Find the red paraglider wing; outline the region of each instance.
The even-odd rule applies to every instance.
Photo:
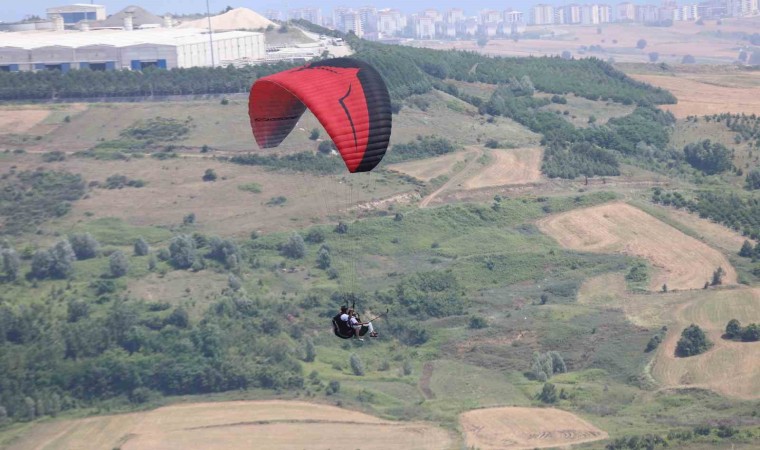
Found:
[[[366,63],[348,58],[337,58],[307,65],[261,78],[254,83],[249,99],[249,114],[254,135],[259,146],[263,148],[276,147],[293,129],[306,108],[312,111],[332,139],[350,172],[371,171],[381,160],[387,148],[391,130],[391,120],[390,100],[386,86],[377,71]]]

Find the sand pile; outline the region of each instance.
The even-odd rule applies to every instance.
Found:
[[[213,30],[261,29],[271,25],[276,26],[273,22],[269,20],[252,10],[243,7],[233,9],[223,14],[211,17],[211,25]],[[184,22],[177,27],[179,28],[208,28],[208,19],[205,18],[196,20]]]

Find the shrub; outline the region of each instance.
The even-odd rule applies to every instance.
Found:
[[[73,234],[68,237],[69,242],[78,260],[84,260],[96,257],[100,251],[100,245],[96,239],[89,233],[84,233],[82,234]]]
[[[704,333],[699,326],[692,324],[684,330],[677,344],[675,352],[676,356],[683,357],[693,356],[703,353],[709,349],[712,345],[709,341]]]
[[[351,354],[350,359],[350,365],[353,373],[357,376],[364,376],[365,372],[364,366],[359,356],[355,354]]]
[[[129,267],[129,262],[125,254],[121,250],[117,250],[109,256],[109,267],[111,276],[117,278],[126,275],[128,271]]]

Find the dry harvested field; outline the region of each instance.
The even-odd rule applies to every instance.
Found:
[[[505,407],[474,410],[461,414],[460,419],[467,446],[482,449],[523,449],[557,447],[599,440],[607,438],[607,434],[579,417],[568,412],[552,408]]]
[[[651,276],[650,289],[659,290],[664,283],[671,289],[695,289],[702,288],[705,281],[710,280],[713,272],[718,267],[722,267],[726,273],[724,284],[736,284],[736,273],[726,257],[716,250],[670,226],[637,208],[624,203],[612,203],[604,205],[572,211],[548,217],[539,221],[538,225],[541,230],[554,238],[564,247],[576,250],[603,253],[616,252],[646,258],[655,269]]]
[[[730,35],[727,31],[757,32],[750,29],[759,26],[757,19],[734,19],[719,26],[713,21],[706,21],[704,26],[699,26],[692,22],[676,22],[670,27],[652,27],[635,24],[609,23],[598,26],[559,25],[553,26],[529,26],[525,32],[533,35],[540,34],[541,39],[522,39],[515,41],[508,39],[491,39],[483,48],[479,47],[474,39],[470,41],[419,41],[414,44],[432,48],[447,49],[452,48],[479,52],[499,56],[529,56],[558,55],[567,49],[576,57],[596,57],[602,59],[614,58],[618,62],[649,62],[648,54],[656,51],[659,55],[659,61],[678,62],[686,55],[696,56],[697,62],[730,63],[738,58],[738,48],[747,44],[738,37]],[[637,40],[644,38],[648,45],[643,49],[636,48]],[[580,47],[601,46],[603,51],[590,52]]]
[[[429,424],[408,422],[391,422],[372,416],[331,406],[293,401],[237,401],[229,402],[185,404],[163,407],[152,411],[74,420],[49,422],[36,425],[20,439],[10,446],[8,450],[45,449],[61,448],[72,449],[108,449],[112,448],[149,450],[154,449],[168,450],[193,448],[214,449],[280,449],[289,448],[330,449],[339,448],[341,442],[353,442],[351,448],[374,449],[402,448],[407,449],[445,449],[454,447],[454,440],[449,432]]]
[[[82,175],[86,181],[103,181],[111,175],[120,174],[132,179],[142,179],[147,183],[143,188],[93,189],[87,198],[75,202],[71,213],[62,219],[58,229],[66,232],[90,220],[107,217],[119,218],[131,225],[141,226],[156,225],[170,226],[181,224],[184,216],[193,212],[196,216],[196,228],[200,232],[225,236],[248,236],[254,229],[266,232],[306,226],[345,211],[350,188],[342,178],[334,176],[321,177],[305,174],[296,177],[292,174],[267,171],[259,167],[230,164],[208,158],[182,157],[161,161],[151,158],[139,158],[128,161],[101,161],[88,158],[69,157],[63,162],[43,163],[39,154],[15,155],[7,162],[17,165],[19,170],[33,170],[40,166],[50,170],[65,170]],[[353,186],[352,199],[356,204],[391,196],[409,188],[408,184],[398,181],[385,184],[377,182],[369,183],[366,174],[347,176]],[[206,169],[213,169],[219,177],[216,182],[203,182],[202,177]],[[263,191],[257,194],[241,190],[240,186],[257,182]],[[267,202],[278,195],[288,198],[283,206],[268,206]]]
[[[632,74],[633,78],[667,89],[677,97],[678,101],[677,105],[662,105],[661,108],[672,112],[676,117],[681,118],[691,115],[708,115],[728,112],[733,113],[760,114],[760,73],[756,72],[751,74],[755,81],[754,86],[731,86],[726,83],[719,84],[714,75],[704,81],[699,75],[689,74],[668,75]]]
[[[745,343],[722,340],[721,336],[728,321],[734,317],[744,324],[760,321],[760,290],[744,288],[672,292],[665,294],[637,294],[626,292],[624,274],[604,274],[587,280],[579,290],[578,302],[582,304],[621,309],[632,323],[645,328],[656,329],[665,325],[669,328],[664,342],[660,345],[650,369],[652,376],[665,388],[689,386],[710,389],[728,396],[749,399],[760,399],[760,342]],[[675,347],[682,331],[692,323],[699,325],[708,335],[714,346],[704,354],[687,358],[675,358]]]
[[[475,189],[487,187],[509,185],[535,183],[541,181],[541,164],[544,151],[540,148],[522,148],[509,150],[493,150],[489,151],[492,163],[462,184],[465,189]]]
[[[721,339],[728,321],[734,318],[738,319],[743,325],[760,322],[760,289],[737,289],[717,291],[708,296],[701,297],[672,308],[672,324],[665,339],[661,345],[651,370],[654,377],[666,387],[686,386],[696,386],[709,388],[725,395],[749,399],[760,399],[760,342],[734,342]],[[692,323],[700,326],[714,344],[712,348],[703,354],[686,358],[677,358],[674,353],[681,331]]]
[[[454,168],[456,164],[462,162],[470,156],[472,156],[474,152],[458,152],[456,153],[430,158],[388,165],[387,169],[405,174],[426,182],[440,176],[449,174]]]
[[[50,113],[50,110],[44,109],[12,109],[2,108],[0,111],[0,134],[10,134],[25,133],[46,119]]]

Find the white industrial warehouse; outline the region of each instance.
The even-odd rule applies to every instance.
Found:
[[[71,69],[113,70],[124,69],[141,70],[148,67],[170,68],[204,67],[224,65],[242,62],[254,63],[266,59],[265,39],[263,33],[238,31],[220,32],[209,34],[207,30],[193,29],[157,28],[141,30],[39,31],[4,33],[0,34],[0,71],[60,70],[65,72]]]

